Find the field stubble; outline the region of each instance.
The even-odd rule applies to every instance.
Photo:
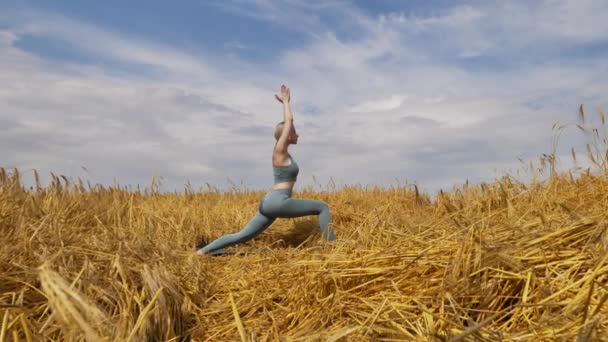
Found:
[[[482,340],[601,340],[608,332],[608,231],[608,153],[604,123],[601,113],[603,138],[597,128],[586,128],[582,106],[579,128],[592,136],[593,144],[587,145],[587,155],[598,171],[556,172],[555,152],[542,157],[539,173],[548,168],[551,174],[542,182],[536,177],[526,184],[507,174],[491,183],[465,184],[431,198],[413,185],[386,188],[351,186],[335,191],[315,192],[308,190],[294,192],[294,197],[322,199],[330,205],[337,241],[322,244],[316,218],[279,219],[256,239],[234,248],[245,252],[242,256],[198,257],[192,248],[201,236],[210,239],[238,230],[254,215],[262,192],[243,191],[224,193],[214,191],[168,194],[149,189],[134,191],[116,186],[87,185],[54,175],[49,186],[25,189],[19,171],[0,169],[0,259],[0,340],[146,340],[253,341]],[[263,252],[245,253],[255,248]]]

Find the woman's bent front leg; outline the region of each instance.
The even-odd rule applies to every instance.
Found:
[[[206,254],[210,252],[241,243],[243,243],[252,239],[271,225],[276,219],[276,218],[264,215],[258,211],[255,215],[242,230],[236,233],[224,235],[210,243],[201,249],[202,252]]]
[[[281,203],[279,216],[278,214],[277,217],[284,217],[289,218],[313,215],[319,215],[319,222],[321,231],[325,240],[331,241],[335,240],[333,228],[331,212],[328,204],[319,200],[300,199],[288,198]]]

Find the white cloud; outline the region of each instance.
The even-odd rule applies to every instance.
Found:
[[[377,100],[368,101],[355,105],[348,111],[353,112],[375,112],[392,110],[400,107],[403,102],[407,97],[406,95],[391,95],[390,97]]]
[[[229,49],[236,49],[241,50],[249,48],[244,44],[242,42],[238,41],[234,40],[236,41],[232,41],[226,42],[224,44],[224,48]]]
[[[608,2],[600,0],[581,0],[577,1],[561,0],[544,0],[540,6],[537,24],[539,28],[544,33],[581,42],[599,41],[608,41],[608,36],[604,33],[608,32],[608,22],[606,19],[606,12],[608,9]]]
[[[130,37],[104,29],[99,28],[90,24],[59,15],[46,12],[41,12],[30,10],[26,12],[20,11],[0,18],[0,20],[10,22],[13,26],[10,33],[13,37],[13,44],[17,37],[24,35],[31,35],[48,39],[56,39],[67,43],[77,50],[101,57],[127,62],[136,63],[160,67],[176,72],[187,74],[197,74],[201,76],[208,75],[210,71],[203,58],[179,51],[161,43],[146,41],[139,37]]]
[[[10,46],[11,45],[16,41],[17,37],[13,32],[7,31],[0,31],[0,45],[6,46]]]
[[[146,186],[154,173],[165,176],[167,189],[181,189],[188,177],[195,185],[208,182],[222,189],[228,177],[262,190],[272,186],[270,159],[273,144],[272,127],[283,117],[273,95],[283,81],[291,87],[300,142],[291,149],[301,168],[298,188],[312,183],[312,174],[323,183],[337,175],[346,183],[394,184],[395,178],[416,181],[425,189],[451,188],[452,182],[493,177],[493,168],[516,168],[518,157],[530,159],[550,148],[551,125],[557,121],[575,120],[576,106],[583,101],[593,107],[607,104],[608,80],[601,77],[608,69],[605,56],[566,60],[543,52],[563,49],[555,40],[564,39],[579,43],[603,41],[605,37],[574,25],[577,20],[603,27],[599,17],[608,13],[602,2],[580,2],[580,7],[572,11],[565,2],[530,5],[526,1],[456,7],[428,17],[399,14],[371,17],[348,3],[334,2],[321,9],[322,2],[304,3],[256,1],[244,11],[233,3],[216,3],[223,8],[283,27],[297,16],[302,24],[298,29],[308,33],[311,40],[279,53],[276,63],[257,64],[234,57],[226,61],[211,61],[205,55],[179,50],[168,45],[43,12],[21,13],[16,20],[0,15],[0,22],[8,22],[0,33],[0,149],[6,164],[91,178],[109,184],[115,176],[121,183],[138,182]],[[166,70],[160,77],[114,71],[110,67],[51,61],[19,48],[17,42],[25,35],[62,40],[77,50],[121,62],[143,64]],[[460,63],[465,59],[486,56],[526,60],[501,69],[464,68]],[[347,39],[323,19],[326,14],[347,13],[341,26],[352,28],[357,34]],[[575,134],[569,134],[565,145],[581,143]],[[527,58],[527,53],[543,55],[535,59]],[[81,164],[92,171],[84,175]]]
[[[412,15],[407,15],[403,13],[390,13],[387,15],[380,15],[379,18],[380,23],[384,23],[389,21],[407,25],[412,30],[416,31],[425,30],[437,26],[454,27],[459,28],[476,20],[484,17],[484,13],[480,9],[468,6],[459,6],[449,9],[446,14],[440,15],[434,15],[427,17],[420,17]]]

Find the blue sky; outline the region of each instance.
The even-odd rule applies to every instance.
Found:
[[[465,182],[490,181],[503,172],[514,172],[522,166],[518,159],[531,160],[550,150],[553,123],[575,122],[578,104],[584,103],[590,115],[606,109],[608,84],[608,2],[591,0],[497,1],[361,1],[228,0],[224,1],[128,1],[83,2],[69,1],[3,1],[0,5],[0,143],[1,166],[40,171],[46,181],[50,172],[106,184],[148,184],[153,176],[164,178],[163,190],[181,190],[188,179],[196,189],[208,183],[220,189],[231,188],[230,181],[248,189],[267,190],[272,186],[271,160],[274,124],[282,119],[281,108],[272,97],[283,82],[292,88],[294,113],[300,141],[289,149],[301,168],[296,189],[318,183],[385,185],[415,183],[430,193]],[[573,165],[568,158],[571,147],[581,148],[586,139],[572,129],[562,137],[559,151],[564,169]]]

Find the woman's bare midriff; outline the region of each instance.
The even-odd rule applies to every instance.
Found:
[[[274,184],[272,188],[273,190],[280,189],[293,189],[293,187],[295,183],[295,181],[291,181],[287,182],[282,182]]]

